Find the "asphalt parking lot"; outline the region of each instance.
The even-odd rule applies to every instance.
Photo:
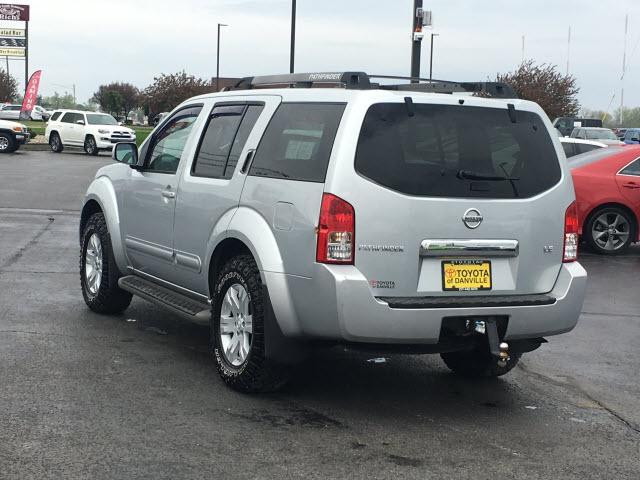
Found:
[[[82,196],[96,169],[110,162],[109,156],[89,157],[79,153],[20,152],[0,157],[0,479],[51,478],[175,478],[278,479],[299,478],[436,479],[487,478],[637,479],[640,471],[640,295],[640,247],[614,259],[585,254],[580,258],[590,275],[588,295],[578,327],[528,355],[510,375],[497,380],[469,382],[452,376],[437,356],[389,356],[382,363],[370,361],[374,355],[336,349],[318,353],[299,369],[290,387],[277,394],[246,396],[227,389],[218,377],[207,352],[207,328],[187,322],[137,298],[122,316],[104,317],[90,312],[83,302],[79,284],[77,227]]]

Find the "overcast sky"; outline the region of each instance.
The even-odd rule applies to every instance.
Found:
[[[144,89],[157,74],[184,70],[191,74],[207,78],[215,76],[216,23],[225,23],[221,44],[221,77],[288,72],[290,0],[32,0],[28,2],[31,6],[30,39],[30,71],[42,68],[41,94],[48,95],[66,90],[62,85],[76,85],[78,101],[86,101],[101,83],[124,80]],[[579,80],[581,105],[588,108],[607,109],[615,93],[612,109],[620,104],[620,96],[625,14],[630,16],[628,42],[625,105],[640,107],[640,0],[424,0],[425,8],[433,10],[435,39],[434,77],[459,80],[483,80],[514,68],[522,61],[522,36],[525,35],[525,57],[559,65],[563,72],[566,68],[568,27],[572,27],[570,70]],[[377,73],[408,75],[410,62],[410,27],[413,0],[298,0],[296,71],[360,70]],[[423,42],[422,75],[428,76],[429,42]],[[22,62],[12,60],[10,70],[23,83],[24,67]],[[19,27],[18,22],[3,22],[1,26]]]

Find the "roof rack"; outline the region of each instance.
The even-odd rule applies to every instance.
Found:
[[[374,89],[436,93],[450,94],[464,92],[499,98],[519,98],[511,86],[502,82],[461,82],[411,77],[380,75],[369,75],[364,72],[327,72],[290,74],[244,77],[229,90],[236,90],[287,87],[292,88],[307,88],[331,86],[349,89],[367,90]],[[412,82],[411,83],[389,84],[372,83],[371,79],[400,80]]]

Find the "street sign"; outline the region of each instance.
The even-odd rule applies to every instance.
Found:
[[[29,5],[15,4],[0,4],[0,20],[19,21],[29,21]]]
[[[0,29],[0,37],[2,37],[7,38],[5,37],[14,38],[25,38],[25,30],[23,29],[1,28]]]
[[[0,57],[20,57],[24,58],[25,56],[25,49],[23,48],[4,48],[0,47]]]

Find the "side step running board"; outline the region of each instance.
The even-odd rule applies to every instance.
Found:
[[[209,323],[211,310],[209,305],[198,301],[192,298],[159,285],[135,275],[130,275],[119,278],[118,283],[120,288],[151,302],[157,304],[170,310],[188,320],[200,323]]]

